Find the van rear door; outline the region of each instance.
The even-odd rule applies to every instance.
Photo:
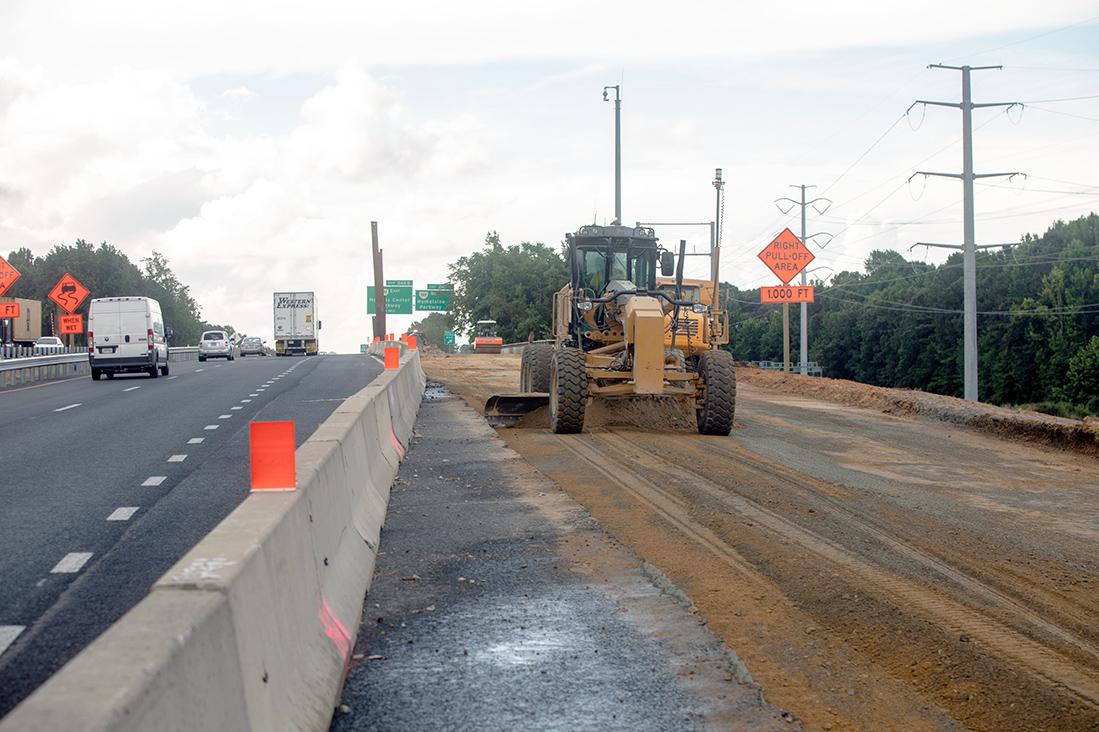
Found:
[[[150,327],[149,304],[144,298],[133,300],[124,300],[119,303],[119,319],[121,338],[119,353],[122,357],[133,358],[139,358],[146,357],[150,350],[149,346],[148,331]]]
[[[94,334],[94,357],[99,358],[116,358],[122,356],[118,351],[122,332],[118,301],[93,301],[90,309],[88,330]]]

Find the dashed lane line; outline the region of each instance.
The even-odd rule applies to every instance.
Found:
[[[133,506],[125,506],[117,508],[107,517],[107,521],[128,521],[139,509],[139,507]]]
[[[141,386],[134,386],[121,390],[124,392],[128,392],[136,390],[141,388]]]
[[[61,412],[69,410],[78,407],[82,405],[82,403],[76,403],[52,410],[56,412]]]
[[[204,442],[205,438],[199,437],[195,437],[197,438],[191,438],[189,439],[187,444],[200,444]]]
[[[142,484],[143,487],[159,486],[165,481],[167,476],[149,476]]]
[[[170,380],[178,378],[178,376],[171,376],[167,377],[167,380]]]
[[[173,463],[177,463],[185,461],[187,457],[187,454],[173,454],[168,458],[167,462]]]
[[[232,411],[236,411],[244,409],[242,408],[244,407],[237,405],[239,406],[234,406],[229,409]]]
[[[219,425],[215,424],[211,425],[206,425],[203,430],[215,430],[219,428]]]
[[[219,415],[218,419],[222,419],[222,420],[231,418],[232,414],[221,414],[223,415]]]
[[[242,404],[251,403],[252,401],[252,399],[242,399],[241,402]]]
[[[25,629],[25,626],[17,625],[0,625],[0,655],[2,655],[7,649]]]
[[[80,571],[80,570],[92,556],[93,552],[71,552],[66,555],[51,569],[50,573],[75,573]]]

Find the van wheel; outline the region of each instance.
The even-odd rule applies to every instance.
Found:
[[[164,376],[168,376],[170,372],[170,365],[166,364],[160,368],[160,373]]]
[[[157,378],[159,375],[159,368],[155,361],[154,364],[148,368],[147,372],[151,378]]]
[[[100,380],[102,376],[102,371],[98,369],[91,369],[91,378],[96,381]]]
[[[199,355],[198,360],[200,362],[205,362],[207,357]]]

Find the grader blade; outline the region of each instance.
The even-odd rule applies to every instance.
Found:
[[[549,393],[530,392],[526,393],[502,394],[492,396],[485,402],[484,415],[489,424],[496,426],[514,426],[524,415],[549,404]]]

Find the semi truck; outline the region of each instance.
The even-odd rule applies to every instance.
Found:
[[[0,340],[6,343],[13,343],[20,346],[33,346],[36,340],[42,336],[42,302],[35,300],[10,297],[0,297],[0,302],[19,304],[20,317],[0,321]]]
[[[318,353],[318,333],[321,328],[321,323],[317,318],[316,299],[313,291],[305,292],[274,292],[274,327],[275,351],[277,356],[302,355],[312,356]]]

